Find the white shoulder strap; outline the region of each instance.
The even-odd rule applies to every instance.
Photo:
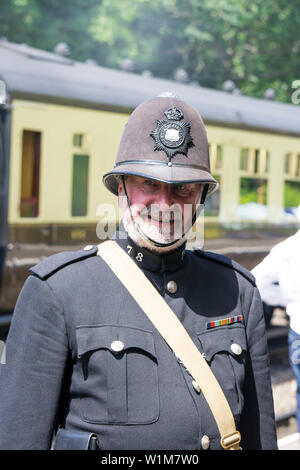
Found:
[[[207,363],[181,323],[165,301],[141,270],[116,242],[109,240],[99,245],[97,254],[103,259],[126,288],[151,321],[175,354],[182,362],[201,389],[214,417],[221,436],[221,444],[224,449],[239,449],[239,443],[241,439],[240,433],[236,430],[233,416],[230,407],[218,382]]]

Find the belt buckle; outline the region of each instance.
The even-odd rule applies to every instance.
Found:
[[[238,445],[241,440],[241,434],[238,432],[240,431],[235,431],[235,432],[228,434],[222,437],[221,438],[221,445],[223,449],[228,450],[241,450],[241,449]]]

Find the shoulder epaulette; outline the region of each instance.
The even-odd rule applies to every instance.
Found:
[[[210,260],[217,263],[221,264],[238,272],[243,276],[252,284],[256,287],[256,280],[252,273],[235,261],[228,257],[223,255],[219,254],[213,252],[203,251],[199,249],[194,249],[194,253],[199,256],[201,256]]]
[[[73,263],[90,257],[96,255],[98,248],[96,245],[89,245],[82,250],[67,252],[63,252],[52,255],[48,257],[36,265],[30,268],[29,272],[30,271],[41,279],[45,279],[64,267]]]

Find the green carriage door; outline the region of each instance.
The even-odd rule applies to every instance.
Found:
[[[87,215],[88,193],[88,179],[89,157],[88,155],[73,155],[73,176],[72,199],[72,216],[83,216]]]

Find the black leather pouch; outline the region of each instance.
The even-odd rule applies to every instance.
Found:
[[[55,450],[100,450],[98,439],[97,435],[93,433],[77,431],[69,430],[63,428],[59,428],[56,435],[52,449]]]

